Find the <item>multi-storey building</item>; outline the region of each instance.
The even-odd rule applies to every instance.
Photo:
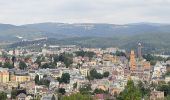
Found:
[[[5,83],[9,82],[9,74],[8,69],[4,68],[0,68],[0,83]]]
[[[136,63],[135,54],[134,50],[131,50],[130,59],[130,70],[136,70]]]

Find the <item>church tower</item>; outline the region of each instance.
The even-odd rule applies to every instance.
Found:
[[[130,57],[130,70],[136,70],[136,63],[135,54],[134,50],[131,50]]]
[[[142,47],[141,43],[138,43],[138,58],[141,58],[142,56]]]

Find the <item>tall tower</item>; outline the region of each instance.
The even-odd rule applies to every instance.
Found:
[[[130,59],[130,70],[135,70],[136,68],[136,63],[135,54],[134,50],[131,50]]]
[[[138,43],[138,58],[141,58],[142,56],[142,47],[141,43]]]

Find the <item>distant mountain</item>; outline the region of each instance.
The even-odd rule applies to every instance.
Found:
[[[33,24],[23,25],[26,27],[40,30],[45,32],[48,37],[50,37],[50,35],[53,34],[52,37],[54,37],[56,33],[57,34],[69,36],[76,36],[80,37],[89,36],[106,37],[123,36],[133,35],[146,33],[161,32],[169,32],[170,30],[170,25],[165,24],[151,23],[139,23],[129,24],[121,25],[109,24],[105,24],[83,23],[76,24],[58,23],[39,23],[37,24]],[[51,34],[49,34],[50,32]]]
[[[6,24],[0,24],[0,36],[3,37],[4,41],[6,39],[12,38],[17,40],[15,41],[21,40],[15,37],[22,37],[25,39],[33,39],[40,38],[44,37],[61,39],[65,38],[76,37],[118,37],[131,36],[140,34],[151,33],[165,33],[170,32],[170,25],[168,24],[149,23],[138,23],[121,25],[109,24],[104,24],[98,23],[100,24],[88,23],[79,23],[75,24],[59,23],[39,23],[35,24],[30,24],[18,26]]]
[[[3,31],[9,29],[16,28],[18,26],[7,24],[0,24],[0,31]]]
[[[170,24],[151,23],[147,23],[141,22],[143,23],[135,23],[120,25],[113,24],[97,23],[77,23],[73,24],[63,23],[43,23],[29,24],[18,26],[7,24],[0,24],[0,41],[17,42],[19,42],[25,40],[37,40],[45,37],[50,38],[45,42],[54,43],[74,44],[78,45],[92,47],[101,47],[118,46],[124,48],[135,48],[138,42],[142,42],[146,46],[147,50],[151,49],[153,50],[157,49],[161,50],[162,49],[166,49],[170,48]],[[50,39],[53,38],[51,42]]]

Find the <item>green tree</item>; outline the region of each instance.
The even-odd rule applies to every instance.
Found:
[[[34,80],[35,82],[35,84],[40,85],[44,85],[48,87],[49,87],[50,81],[51,80],[45,79],[47,77],[42,78],[44,79],[39,80],[39,75],[36,75]]]
[[[97,72],[96,69],[92,69],[90,72],[90,78],[88,79],[102,79],[103,77],[103,75]]]
[[[34,80],[35,82],[35,84],[39,84],[39,75],[36,75]]]
[[[46,63],[44,64],[40,67],[46,69],[47,68],[51,68],[51,69],[55,67],[52,63]]]
[[[48,87],[49,87],[50,83],[50,80],[45,79],[41,79],[39,83],[40,85],[44,85]]]
[[[113,55],[119,56],[123,56],[126,57],[126,54],[124,52],[120,51],[115,51],[117,52]]]
[[[13,55],[12,59],[11,59],[13,64],[12,64],[14,68],[14,64],[16,60],[16,57],[14,56]]]
[[[13,65],[9,62],[5,62],[3,68],[7,68],[12,69],[13,67]]]
[[[63,95],[66,93],[65,89],[63,88],[59,88],[58,90],[58,94],[59,93]]]
[[[158,56],[155,56],[151,54],[145,54],[147,55],[143,55],[143,58],[150,62],[152,64],[150,65],[155,65],[157,61],[165,61],[166,59],[162,57]]]
[[[59,56],[58,55],[54,55],[53,59],[54,57],[54,62],[56,65],[59,60]]]
[[[11,97],[12,99],[16,99],[17,94],[17,90],[16,89],[12,89],[11,93]]]
[[[96,88],[93,92],[95,94],[103,94],[101,93],[107,94],[110,92],[106,91],[105,91],[101,89]]]
[[[0,62],[0,67],[4,67],[2,65],[2,62]]]
[[[51,99],[52,100],[56,100],[55,95],[53,95]]]
[[[7,94],[4,92],[0,92],[0,100],[7,100]]]
[[[42,58],[41,56],[38,56],[35,62],[36,63],[40,66],[39,67],[41,66]]]
[[[83,94],[85,95],[78,93],[74,93],[76,94],[72,94],[69,96],[64,96],[63,95],[62,100],[92,100],[94,99],[90,96],[92,95]]]
[[[61,78],[56,79],[60,82],[58,83],[66,83],[66,84],[70,83],[70,74],[68,73],[63,73],[61,77]]]
[[[77,87],[77,82],[73,84],[73,88],[76,89]]]
[[[63,53],[59,55],[55,55],[54,58],[54,64],[55,64],[59,61],[64,63],[66,67],[70,67],[70,66],[73,62],[73,55],[71,54],[65,53]]]
[[[141,100],[142,98],[142,96],[139,89],[135,86],[133,81],[131,80],[130,79],[127,83],[127,85],[123,91],[121,92],[117,99],[120,100]]]
[[[26,90],[25,89],[21,89],[13,88],[11,92],[11,97],[12,99],[16,99],[16,96],[21,93],[22,93],[26,94]]]
[[[164,100],[170,100],[170,95],[169,95],[167,96],[166,96]]]
[[[65,58],[64,61],[65,66],[68,68],[73,62],[74,61],[70,58]]]
[[[160,91],[164,92],[165,97],[166,96],[170,95],[170,85],[168,84],[159,84],[157,88],[158,91]]]
[[[149,87],[145,85],[147,84],[143,83],[145,82],[139,81],[137,85],[142,95],[142,97],[147,96],[149,95],[150,91]]]
[[[24,61],[20,61],[19,66],[19,67],[21,70],[25,70],[27,67],[26,63]]]
[[[91,58],[90,59],[94,57],[95,55],[95,53],[90,51],[84,51],[83,50],[75,52],[76,56],[87,57]]]
[[[107,71],[103,73],[103,77],[108,77],[109,76],[109,72]]]
[[[84,95],[85,94],[92,94],[89,92],[93,89],[91,89],[91,84],[86,84],[82,86],[79,88],[80,93]]]

